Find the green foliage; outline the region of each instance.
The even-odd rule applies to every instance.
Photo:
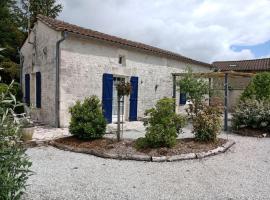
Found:
[[[144,149],[148,147],[148,144],[146,139],[142,137],[138,138],[135,142],[135,148],[139,150],[142,149]]]
[[[175,113],[174,108],[174,99],[168,98],[164,98],[159,100],[154,108],[147,110],[145,114],[149,117],[144,124],[146,127],[146,134],[144,139],[140,139],[136,142],[136,146],[141,147],[145,147],[145,146],[153,148],[162,147],[171,147],[175,145],[176,141],[178,135],[181,131],[186,122],[185,118]]]
[[[22,98],[23,95],[21,91],[19,83],[15,82],[12,85],[12,87],[8,87],[10,86],[4,83],[0,83],[0,94],[8,92],[8,91],[16,97],[16,101],[19,102],[23,99]],[[17,105],[14,109],[15,113],[19,114],[24,113],[24,106],[22,105]]]
[[[0,62],[5,61],[12,61],[19,64],[19,60],[18,49],[20,46],[25,37],[25,34],[21,31],[20,26],[21,26],[20,19],[20,10],[17,4],[17,0],[1,0],[0,3],[0,46],[1,48],[5,48],[5,50],[1,51],[2,58],[0,58]]]
[[[8,84],[9,84],[13,81],[11,80],[19,81],[20,78],[19,77],[20,72],[19,65],[14,62],[10,61],[4,61],[0,63],[0,68],[2,68],[2,70],[0,70],[1,82]]]
[[[77,101],[76,104],[72,107],[70,108],[71,118],[70,127],[69,125],[69,130],[72,135],[74,135],[80,139],[95,139],[100,138],[105,134],[106,128],[106,121],[103,115],[101,107],[100,101],[97,96],[92,96],[88,98],[86,98],[83,102]]]
[[[25,149],[22,147],[20,139],[21,138],[19,130],[20,126],[13,110],[19,105],[14,95],[10,92],[12,89],[12,83],[5,91],[1,93],[0,100],[0,199],[6,200],[10,200],[19,199],[25,190],[26,182],[30,174],[29,167],[32,165],[25,153]]]
[[[248,99],[240,102],[237,106],[234,113],[233,114],[232,123],[233,129],[238,130],[239,128],[243,128],[245,127],[258,129],[263,130],[270,132],[270,104],[269,100],[263,100],[259,101],[254,99]]]
[[[193,131],[195,135],[195,139],[201,142],[215,142],[217,139],[217,135],[220,131],[221,127],[221,114],[222,114],[220,109],[216,107],[207,106],[203,106],[203,107],[198,113],[196,117],[194,117],[193,122]]]
[[[29,12],[30,16],[30,21],[32,27],[33,24],[36,20],[37,15],[39,14],[53,18],[56,18],[62,10],[63,8],[64,7],[60,4],[56,4],[56,0],[21,0],[22,7],[24,11],[25,20],[24,21],[24,25],[27,29],[27,23],[28,5],[30,4]]]
[[[186,71],[185,75],[178,81],[178,86],[180,87],[181,93],[187,93],[188,95],[188,99],[192,100],[192,102],[201,102],[205,94],[208,94],[209,88],[208,83],[204,80],[200,78],[195,77],[191,68],[187,68]]]
[[[247,87],[242,94],[240,100],[244,101],[244,100],[248,99],[252,99],[254,98],[258,100],[266,100],[266,99],[270,100],[270,72],[261,72],[263,73],[259,73],[255,76]]]

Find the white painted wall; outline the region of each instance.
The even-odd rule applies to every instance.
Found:
[[[56,41],[60,39],[61,35],[60,32],[55,31],[43,23],[38,21],[34,27],[30,35],[30,42],[36,43],[36,47],[32,44],[28,43],[27,39],[21,48],[21,52],[24,58],[22,74],[22,79],[23,93],[25,88],[24,78],[25,74],[30,74],[30,90],[31,116],[34,120],[38,121],[54,126],[55,124],[55,67]],[[36,108],[36,98],[35,93],[36,85],[35,72],[41,72],[41,84],[42,88],[41,101],[41,108]]]
[[[192,67],[194,71],[208,71],[208,68],[185,63],[175,60],[155,55],[151,55],[147,53],[138,51],[134,49],[128,49],[115,46],[102,42],[98,41],[82,39],[70,35],[62,44],[61,57],[60,82],[60,126],[68,126],[70,116],[67,109],[74,104],[76,100],[82,100],[86,97],[93,95],[97,95],[101,100],[102,96],[102,77],[103,73],[110,73],[119,76],[124,76],[128,79],[132,76],[139,76],[138,107],[138,117],[144,117],[144,111],[154,106],[157,100],[164,97],[172,97],[173,88],[172,77],[171,73],[178,72],[183,72],[188,65]],[[118,64],[118,59],[119,55],[124,55],[126,58],[126,66],[124,67]],[[128,96],[126,99],[126,109],[127,119],[128,113]],[[158,89],[155,91],[156,84]]]

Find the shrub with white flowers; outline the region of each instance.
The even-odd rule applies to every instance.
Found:
[[[235,113],[233,113],[232,124],[234,129],[237,130],[241,128],[250,128],[263,130],[269,132],[270,132],[270,102],[267,100],[263,100],[261,101],[253,99],[247,99],[247,100],[239,102],[239,103],[235,111]]]

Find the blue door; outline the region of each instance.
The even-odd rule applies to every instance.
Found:
[[[113,75],[111,74],[104,73],[103,76],[103,83],[102,100],[102,105],[104,116],[109,124],[110,123],[112,122],[112,110],[113,92]]]
[[[40,72],[36,72],[36,106],[37,108],[41,108],[41,74]]]
[[[30,75],[29,74],[25,74],[25,101],[26,105],[28,105],[29,107],[30,103]]]
[[[136,77],[132,76],[130,80],[131,86],[130,102],[130,106],[129,119],[131,121],[136,121],[137,119],[137,107],[138,101],[137,103],[138,99],[138,77]]]

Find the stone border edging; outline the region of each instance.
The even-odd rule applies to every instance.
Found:
[[[63,144],[53,141],[49,142],[49,144],[59,149],[64,150],[80,153],[84,153],[93,155],[98,157],[122,160],[134,160],[139,161],[160,162],[168,162],[184,160],[197,159],[201,159],[206,157],[215,155],[220,154],[225,152],[236,143],[232,140],[228,140],[226,143],[221,146],[220,146],[215,149],[207,151],[208,152],[192,153],[182,154],[170,156],[153,156],[147,155],[133,154],[129,154],[123,155],[110,153],[102,152],[93,149],[83,148],[76,148]]]

